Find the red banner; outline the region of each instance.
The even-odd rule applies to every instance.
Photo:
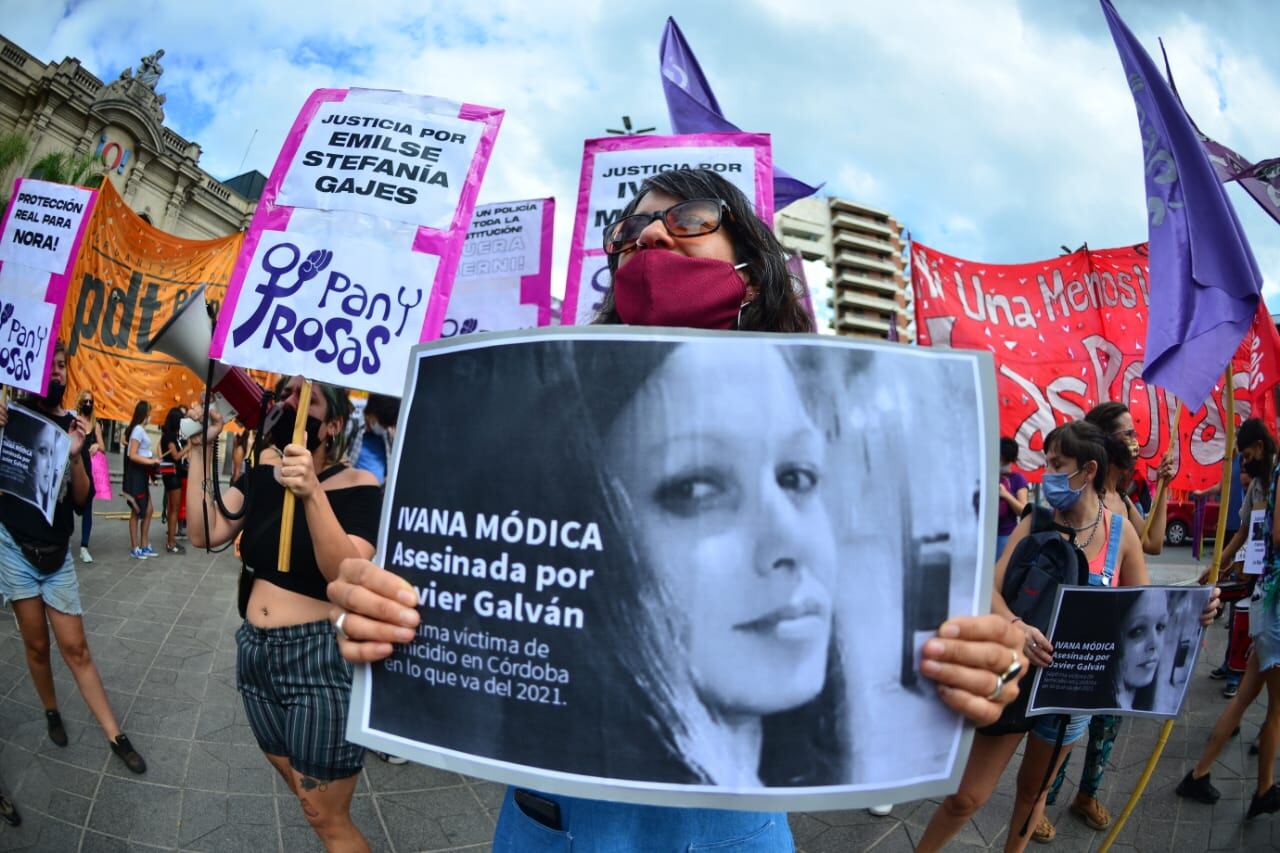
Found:
[[[1129,406],[1138,435],[1141,463],[1154,467],[1168,448],[1175,398],[1141,380],[1150,296],[1146,244],[1098,251],[1083,250],[1049,260],[1019,265],[986,264],[952,257],[915,242],[911,251],[918,342],[922,345],[991,350],[995,358],[1001,434],[1015,437],[1021,447],[1020,467],[1036,479],[1043,465],[1043,438],[1055,425],[1078,419],[1097,403],[1116,400]],[[1276,409],[1272,389],[1280,378],[1280,340],[1264,305],[1260,303],[1258,316],[1232,362],[1237,422],[1252,415],[1265,417],[1274,431]],[[1203,488],[1219,481],[1225,446],[1220,382],[1209,404],[1194,412],[1183,411],[1173,449],[1177,463],[1174,488]]]

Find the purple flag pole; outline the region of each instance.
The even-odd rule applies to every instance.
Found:
[[[1137,111],[1144,156],[1149,232],[1151,302],[1143,378],[1175,394],[1192,410],[1205,402],[1251,325],[1260,298],[1261,276],[1236,215],[1187,115],[1147,54],[1107,0],[1100,1],[1113,37]]]
[[[673,18],[669,17],[662,38],[660,48],[660,69],[673,132],[677,134],[689,134],[709,132],[740,132],[740,128],[726,119],[695,56]],[[775,210],[779,210],[792,202],[816,193],[823,185],[811,186],[791,176],[774,163],[774,188]]]

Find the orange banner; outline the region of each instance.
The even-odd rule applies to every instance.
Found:
[[[165,355],[141,353],[141,347],[204,284],[208,301],[219,304],[244,237],[243,232],[212,240],[184,240],[152,227],[130,210],[109,182],[104,182],[99,200],[88,227],[69,286],[59,334],[68,349],[68,402],[84,389],[93,391],[97,417],[128,421],[139,399],[152,403],[152,421],[158,423],[173,405],[188,405],[203,394],[204,379]]]

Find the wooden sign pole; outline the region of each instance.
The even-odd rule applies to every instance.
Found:
[[[290,570],[290,562],[293,526],[296,506],[294,493],[286,488],[283,502],[277,567],[279,572],[287,574]],[[299,399],[291,443],[306,446],[306,425],[312,392],[312,381],[304,379],[299,394]]]

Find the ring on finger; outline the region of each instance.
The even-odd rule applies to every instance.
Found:
[[[1010,664],[1003,673],[997,674],[995,687],[991,694],[986,698],[990,701],[997,701],[1000,697],[1005,685],[1016,678],[1020,673],[1023,668],[1016,652],[1012,652],[1013,658]]]
[[[345,632],[343,627],[345,619],[348,615],[348,611],[342,611],[337,618],[334,623],[335,632],[340,638],[349,639],[348,635]]]

